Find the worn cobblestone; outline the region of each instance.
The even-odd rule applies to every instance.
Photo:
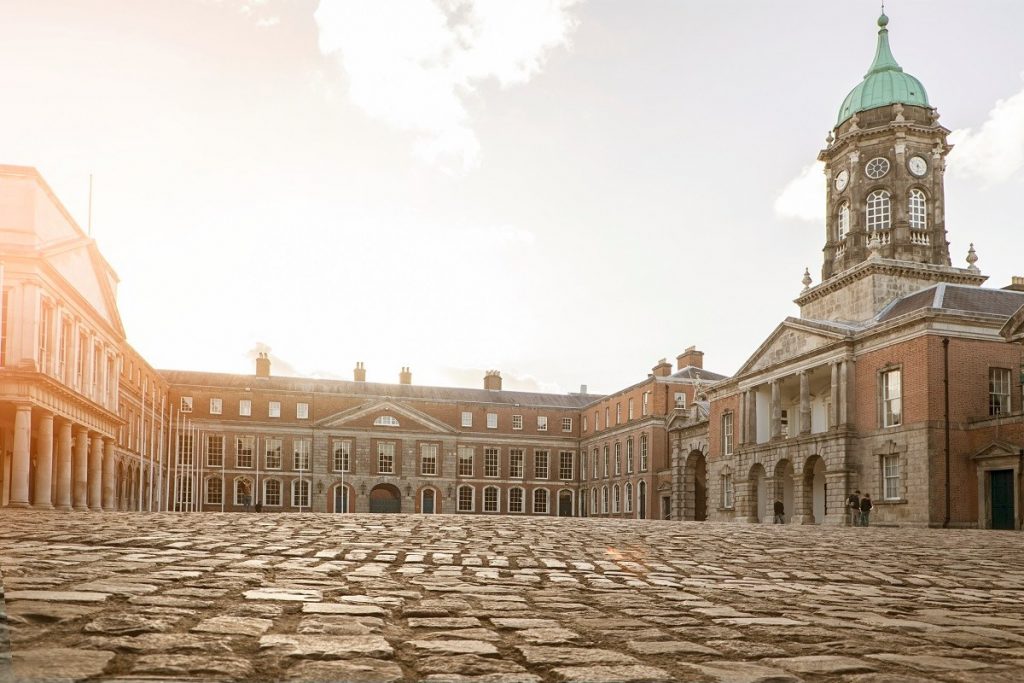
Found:
[[[902,680],[979,682],[1024,680],[1024,546],[1019,535],[971,530],[867,529],[498,517],[233,514],[198,515],[0,511],[0,560],[6,592],[0,627],[8,626],[16,680],[348,680],[359,681],[444,680],[510,682],[663,680],[879,683]]]

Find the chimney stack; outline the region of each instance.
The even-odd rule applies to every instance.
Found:
[[[502,379],[499,371],[495,370],[489,370],[485,372],[484,383],[484,390],[499,391],[502,389]]]
[[[400,384],[407,385],[411,385],[412,381],[412,375],[411,371],[409,367],[402,367],[400,373],[399,378]]]
[[[354,371],[354,381],[359,382],[366,382],[366,371],[363,362],[357,362]]]
[[[658,364],[652,368],[652,374],[656,377],[665,377],[671,374],[672,370],[671,364],[667,362],[665,358],[659,360]]]
[[[261,378],[270,378],[270,365],[271,365],[268,354],[264,352],[259,352],[256,361],[256,377]]]
[[[1020,276],[1011,276],[1011,284],[1002,288],[1005,290],[1021,292],[1024,292],[1024,277]]]
[[[702,369],[703,367],[702,363],[703,353],[702,351],[697,350],[695,346],[690,346],[685,349],[683,353],[677,356],[677,370],[681,370],[689,366]]]

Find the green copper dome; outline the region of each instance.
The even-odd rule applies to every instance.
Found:
[[[925,89],[918,79],[904,72],[894,58],[889,46],[887,24],[890,19],[883,13],[878,20],[879,29],[877,46],[873,63],[862,81],[847,96],[840,107],[836,126],[840,125],[856,113],[896,103],[925,107],[930,107]]]

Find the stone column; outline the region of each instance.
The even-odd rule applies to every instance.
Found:
[[[811,431],[811,412],[809,388],[809,375],[807,370],[801,370],[799,374],[800,423],[800,434],[809,434]]]
[[[840,376],[840,400],[839,421],[841,425],[848,425],[850,421],[849,403],[851,398],[851,382],[850,371],[851,361],[848,359],[841,361]]]
[[[11,475],[9,506],[19,508],[29,507],[30,463],[31,419],[32,408],[30,404],[18,404],[16,408]]]
[[[102,510],[102,463],[104,439],[100,436],[94,436],[92,441],[88,459],[88,505],[91,510]]]
[[[757,393],[755,389],[751,389],[746,392],[747,396],[747,406],[748,417],[747,421],[748,435],[748,443],[757,443]]]
[[[840,386],[840,371],[839,361],[831,362],[831,403],[829,417],[829,429],[836,429],[840,422],[839,418],[841,397]]]
[[[682,448],[678,438],[673,438],[671,461],[672,463],[672,490],[673,494],[672,505],[672,519],[676,521],[683,521],[683,480],[684,480]],[[637,493],[634,491],[634,499]]]
[[[798,471],[794,470],[793,479],[793,502],[792,511],[787,511],[793,524],[814,524],[814,516],[811,509],[812,493],[809,489],[813,484],[809,482],[806,477],[806,473],[802,469]]]
[[[745,445],[747,442],[747,420],[748,418],[746,405],[749,392],[740,392],[739,397],[739,407],[737,419],[738,445]]]
[[[116,463],[114,455],[114,445],[113,440],[107,440],[104,445],[102,465],[102,509],[111,511],[116,509]]]
[[[57,472],[57,508],[61,510],[72,510],[72,426],[70,422],[62,421],[60,425],[58,435]]]
[[[45,509],[53,509],[52,498],[53,446],[53,413],[44,412],[40,419],[38,429],[34,492],[34,507]]]
[[[830,526],[848,526],[850,521],[850,515],[846,505],[846,497],[853,491],[850,482],[850,473],[845,470],[834,472],[826,472],[825,476],[827,492],[826,505],[826,513],[822,524]]]
[[[73,464],[73,502],[75,510],[88,510],[88,450],[89,442],[88,429],[84,427],[79,427],[76,431]]]
[[[771,396],[770,417],[771,415],[770,434],[770,438],[775,439],[781,437],[781,394],[779,382],[777,379],[770,381]]]

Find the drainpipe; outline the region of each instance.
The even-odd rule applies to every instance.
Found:
[[[944,430],[945,452],[945,515],[942,528],[948,528],[950,521],[950,423],[949,400],[949,337],[942,339],[943,348],[944,374]]]

